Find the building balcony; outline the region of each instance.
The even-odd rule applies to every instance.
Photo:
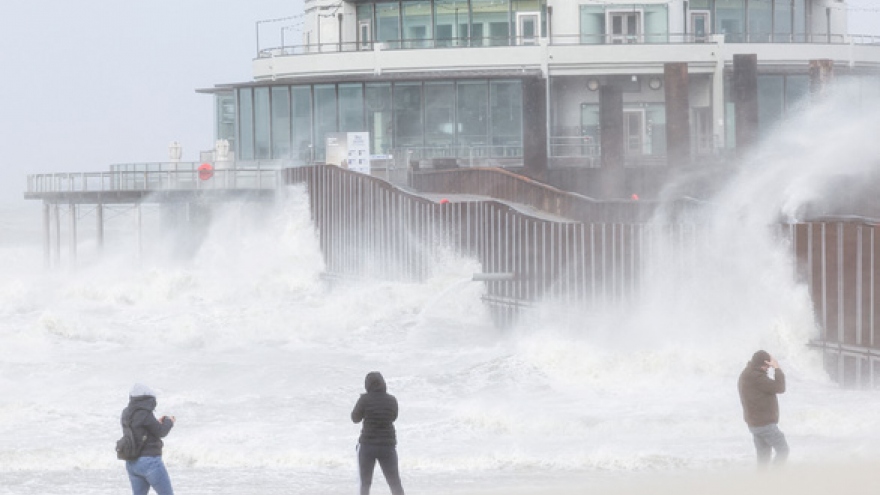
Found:
[[[261,49],[253,64],[254,81],[296,78],[390,76],[396,74],[431,72],[433,77],[464,72],[508,73],[540,71],[545,76],[566,75],[660,73],[665,62],[688,63],[694,73],[711,72],[719,62],[730,64],[734,55],[746,53],[757,54],[760,65],[801,66],[808,60],[829,59],[844,66],[880,69],[880,37],[816,35],[796,41],[791,35],[751,35],[746,39],[721,35],[702,37],[669,34],[633,36],[619,39],[609,36],[553,36],[552,43],[546,38],[518,39],[489,39],[407,40],[365,43],[341,43]]]

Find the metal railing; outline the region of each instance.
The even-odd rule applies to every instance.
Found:
[[[37,174],[27,176],[27,194],[34,195],[56,193],[70,193],[138,191],[249,189],[276,189],[280,184],[280,172],[276,169],[214,169],[208,172],[195,169],[183,170],[153,170]]]
[[[372,40],[368,41],[321,43],[312,44],[275,46],[258,49],[258,58],[265,58],[324,53],[384,50],[403,50],[426,49],[512,47],[516,46],[531,47],[541,44],[560,45],[670,44],[688,44],[711,43],[717,35],[723,36],[726,43],[790,43],[880,45],[880,35],[863,35],[816,33],[812,34],[800,33],[768,33],[722,33],[700,35],[693,33],[644,33],[632,35],[590,34],[555,34],[550,38],[508,36],[502,37],[419,39]]]

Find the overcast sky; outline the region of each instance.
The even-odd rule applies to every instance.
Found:
[[[195,93],[195,89],[251,80],[251,62],[256,52],[256,22],[302,14],[302,0],[151,0],[147,2],[120,0],[4,0],[0,6],[0,158],[0,201],[22,197],[27,173],[107,170],[111,163],[167,161],[169,142],[176,140],[183,144],[185,161],[198,161],[198,152],[213,147],[212,97]],[[880,0],[850,0],[851,8],[861,8],[851,14],[851,33],[880,34]],[[278,39],[284,23],[260,23],[262,45]]]
[[[213,148],[212,96],[194,93],[197,88],[251,80],[251,62],[256,52],[256,21],[302,14],[302,0],[77,0],[1,0],[0,11],[0,201],[21,196],[26,186],[26,174],[65,171],[104,171],[113,163],[167,161],[169,142],[177,140],[183,144],[185,161],[198,161],[199,151]],[[284,23],[261,23],[261,42],[277,40]]]

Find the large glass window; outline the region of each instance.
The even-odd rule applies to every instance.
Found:
[[[401,36],[400,33],[400,21],[399,10],[397,2],[391,3],[376,4],[376,15],[378,27],[377,40],[385,43],[390,48],[399,48]]]
[[[240,137],[239,142],[239,151],[238,158],[245,160],[252,160],[254,157],[254,136],[253,113],[253,92],[252,88],[242,88],[238,90],[239,102],[239,133]]]
[[[773,42],[791,42],[793,39],[793,30],[792,26],[793,18],[793,14],[792,5],[790,0],[776,0],[774,14]]]
[[[748,23],[749,29],[748,38],[750,42],[758,42],[765,43],[770,41],[773,30],[773,9],[772,0],[749,0],[748,19]]]
[[[603,6],[586,6],[582,5],[580,8],[580,43],[585,44],[600,44],[604,43],[605,37],[605,11]]]
[[[785,108],[784,81],[784,76],[780,75],[758,75],[758,88],[759,126],[762,133],[769,132],[775,124],[779,122],[784,115]]]
[[[725,41],[734,43],[744,42],[745,12],[744,0],[716,0],[716,28],[715,32],[725,35]]]
[[[316,150],[315,159],[322,162],[325,158],[326,146],[326,135],[337,131],[337,103],[336,86],[333,84],[326,84],[322,85],[315,85],[314,90],[315,106],[314,119],[316,146]]]
[[[269,159],[271,156],[270,141],[270,118],[269,87],[257,87],[254,91],[254,113],[255,159]]]
[[[281,159],[286,159],[290,157],[291,122],[289,88],[288,86],[277,86],[271,88],[272,121],[272,158]]]
[[[292,155],[300,160],[300,164],[310,164],[314,162],[314,154],[312,132],[312,107],[311,86],[295,86],[291,88],[293,110],[292,113],[293,117],[292,122],[293,133],[292,142]]]
[[[373,26],[373,4],[363,4],[357,6],[357,23],[358,29],[357,33],[359,50],[371,50],[373,38],[372,34]]]
[[[786,113],[788,114],[794,110],[805,101],[805,98],[809,95],[810,85],[810,80],[808,75],[786,75],[785,102]]]
[[[340,132],[356,132],[365,131],[364,120],[363,84],[359,83],[339,84],[339,114],[340,118],[339,129]]]
[[[454,84],[450,81],[425,83],[425,145],[429,148],[448,148],[453,145],[455,136],[454,103],[455,99]]]
[[[463,40],[467,36],[468,14],[468,4],[467,0],[435,0],[434,4],[435,12],[435,29],[436,45],[440,47],[461,45]]]
[[[421,82],[405,82],[403,83],[395,83],[393,87],[393,103],[395,138],[395,147],[400,148],[414,147],[421,148],[423,144],[422,105]]]
[[[514,156],[521,155],[522,139],[522,103],[521,84],[517,81],[491,81],[490,86],[490,117],[492,129],[492,136],[493,154],[497,156]]]
[[[403,2],[403,16],[402,20],[404,33],[405,45],[408,48],[419,48],[430,47],[433,36],[431,20],[431,2],[427,0],[421,0],[413,1]]]
[[[462,146],[470,146],[485,149],[488,144],[488,122],[487,93],[488,85],[486,80],[478,80],[474,81],[458,81],[457,86],[457,111],[459,139],[458,144]]]
[[[806,15],[806,6],[805,4],[806,0],[794,0],[794,10],[793,14],[794,24],[794,34],[795,32],[794,41],[797,42],[803,42],[807,40]]]
[[[644,5],[645,25],[645,41],[649,43],[664,43],[668,41],[668,9],[666,5]]]
[[[393,129],[391,89],[390,83],[368,83],[365,87],[365,101],[367,129],[371,137],[371,151],[376,154],[389,154],[393,147],[392,139],[393,135]]]
[[[489,46],[506,45],[510,43],[510,11],[509,0],[471,0],[472,16],[471,22],[472,46]]]
[[[236,109],[234,93],[218,93],[215,97],[215,109],[216,113],[215,122],[215,139],[220,140],[227,140],[230,144],[230,151],[236,150],[235,139],[235,113]]]

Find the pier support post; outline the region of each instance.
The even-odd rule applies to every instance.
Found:
[[[69,246],[70,262],[71,266],[75,265],[77,254],[77,212],[75,203],[69,203]]]
[[[44,261],[47,268],[51,267],[52,262],[51,257],[51,231],[50,227],[51,223],[51,209],[49,203],[45,202],[43,204],[43,227]]]
[[[54,223],[55,237],[54,241],[55,245],[55,251],[54,255],[55,259],[55,266],[60,266],[61,233],[60,216],[60,207],[58,203],[54,203]]]
[[[99,202],[96,206],[96,240],[97,248],[99,252],[103,250],[104,242],[104,235],[103,212],[103,204]]]

